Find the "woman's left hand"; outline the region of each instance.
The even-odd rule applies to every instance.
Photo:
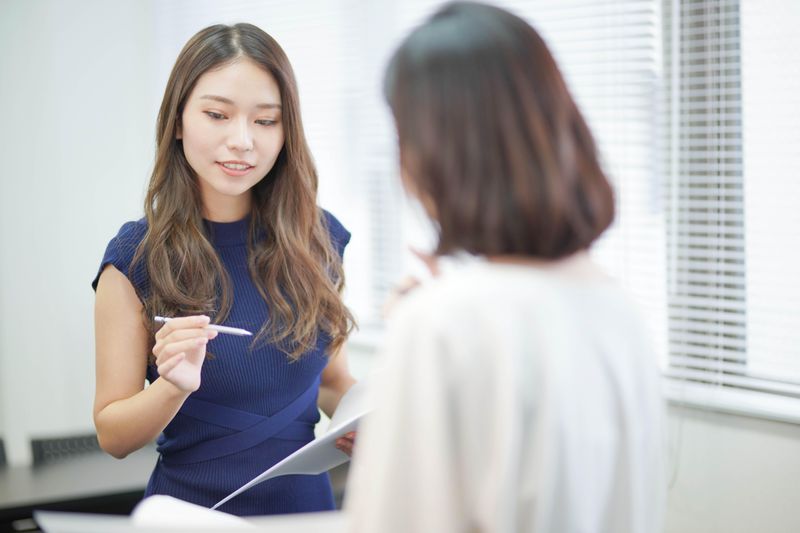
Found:
[[[353,449],[355,442],[356,432],[350,432],[345,434],[341,437],[336,440],[336,448],[345,453],[349,456],[352,456]]]

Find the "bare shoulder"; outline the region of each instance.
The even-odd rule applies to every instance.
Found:
[[[134,288],[129,279],[112,264],[107,264],[99,276],[96,292],[96,304],[111,307],[130,307],[139,311],[142,306]]]
[[[97,355],[102,358],[108,354],[126,350],[129,347],[133,347],[139,357],[143,349],[146,353],[147,340],[149,334],[142,321],[142,304],[133,286],[127,277],[112,265],[107,265],[103,270],[100,276],[96,292],[95,307],[95,330]]]

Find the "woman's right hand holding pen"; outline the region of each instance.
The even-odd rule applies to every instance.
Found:
[[[194,392],[199,388],[201,381],[201,370],[206,354],[206,346],[208,341],[216,337],[219,332],[205,328],[210,322],[209,317],[204,315],[173,318],[166,323],[155,334],[155,344],[152,351],[155,358],[159,376],[172,384],[180,390],[186,392]]]

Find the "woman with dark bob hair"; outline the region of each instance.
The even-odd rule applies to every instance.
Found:
[[[642,321],[622,289],[591,262],[587,251],[614,219],[613,192],[600,166],[595,143],[545,43],[530,25],[504,10],[479,4],[449,3],[408,36],[392,57],[386,72],[385,94],[396,121],[402,178],[406,191],[419,200],[439,231],[435,256],[466,255],[471,258],[413,291],[397,304],[390,318],[384,350],[384,366],[375,388],[376,412],[364,423],[357,444],[346,504],[357,532],[651,532],[660,530],[663,506],[662,407],[656,358]]]

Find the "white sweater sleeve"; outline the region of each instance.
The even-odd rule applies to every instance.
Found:
[[[448,342],[430,320],[421,320],[418,305],[404,305],[397,309],[387,332],[384,367],[373,384],[375,410],[360,428],[347,488],[345,507],[352,520],[352,531],[359,532],[403,533],[429,531],[441,533],[464,531],[466,513],[458,489],[460,483],[457,450],[452,398],[453,383]]]

